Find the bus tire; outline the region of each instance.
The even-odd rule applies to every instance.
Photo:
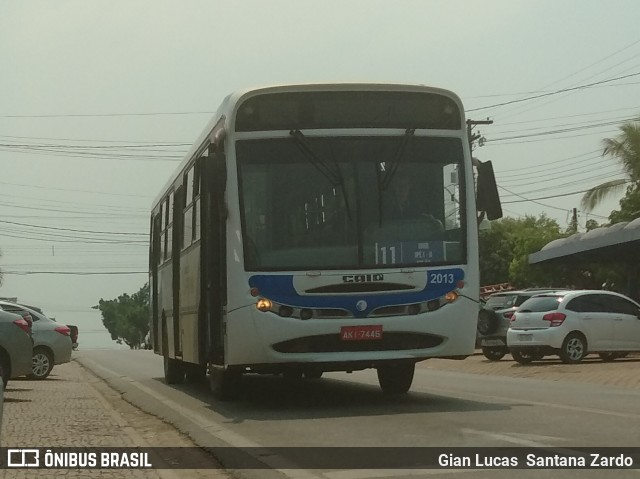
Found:
[[[307,379],[320,379],[323,374],[323,370],[311,369],[309,370],[305,370],[304,373],[304,378]]]
[[[415,363],[391,363],[393,364],[382,365],[377,367],[377,373],[380,386],[384,394],[393,395],[398,395],[407,393],[411,386],[413,380],[415,369]]]
[[[179,384],[183,382],[185,377],[185,369],[182,362],[169,357],[168,348],[168,335],[166,325],[166,321],[163,320],[162,326],[163,328],[163,336],[162,345],[164,369],[164,376],[166,384]]]
[[[168,357],[168,354],[165,350],[164,357],[164,372],[165,382],[168,384],[179,384],[184,381],[185,373],[184,367],[182,362]]]
[[[222,401],[231,401],[240,398],[242,373],[237,371],[219,368],[215,368],[211,370],[210,377],[210,389],[215,400]]]

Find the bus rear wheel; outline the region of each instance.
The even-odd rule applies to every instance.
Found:
[[[406,394],[410,388],[413,380],[415,369],[415,363],[397,363],[393,364],[383,365],[377,367],[377,373],[380,386],[384,394],[393,395]]]
[[[164,372],[165,382],[168,384],[178,384],[184,382],[185,372],[182,362],[168,357],[168,354],[165,350],[164,357]]]
[[[188,363],[186,367],[185,375],[187,383],[194,384],[198,384],[203,382],[206,378],[206,366],[204,365]]]

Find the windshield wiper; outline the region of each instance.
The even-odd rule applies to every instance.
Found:
[[[379,227],[383,226],[382,225],[383,193],[388,187],[396,173],[401,162],[404,156],[405,151],[410,139],[415,135],[415,128],[410,128],[406,130],[401,143],[392,162],[387,166],[381,162],[376,168],[378,184],[378,203]]]
[[[323,160],[310,146],[305,135],[298,129],[290,131],[290,134],[303,154],[310,162],[331,184],[334,187],[338,186],[342,189],[345,207],[348,219],[352,220],[347,193],[345,188],[343,176],[338,163],[334,161],[335,172],[328,163]]]
[[[405,151],[410,139],[414,136],[415,132],[415,128],[411,128],[406,130],[404,135],[403,140],[399,147],[393,160],[390,164],[383,177],[381,187],[382,191],[385,191],[388,187],[392,179],[395,175],[402,160],[404,156]]]

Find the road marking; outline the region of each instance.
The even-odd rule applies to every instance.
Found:
[[[109,369],[83,357],[82,362],[87,361],[91,363],[90,367],[101,370],[108,375],[129,382],[131,386],[136,388],[152,397],[191,421],[214,436],[233,447],[238,448],[263,448],[266,452],[269,448],[232,431],[206,416],[183,406],[176,402],[169,399],[150,388],[141,384],[133,379]],[[291,479],[320,479],[323,477],[307,470],[299,469],[284,458],[276,455],[266,456],[252,455],[255,459],[267,465],[271,469],[280,473]]]
[[[450,474],[458,474],[483,472],[495,474],[495,470],[471,469],[376,469],[374,470],[347,470],[327,472],[322,475],[329,479],[376,479],[392,477],[397,477],[418,476],[423,477]]]
[[[478,430],[466,428],[462,428],[460,431],[465,434],[477,435],[510,443],[528,447],[553,447],[547,442],[540,442],[540,440],[551,441],[567,441],[568,439],[550,436],[529,435],[517,433],[500,433],[489,431]]]

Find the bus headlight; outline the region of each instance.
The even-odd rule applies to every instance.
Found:
[[[447,302],[451,303],[457,300],[457,299],[459,295],[456,291],[451,291],[447,293],[446,293],[445,297],[444,297]]]
[[[266,298],[260,298],[256,303],[256,307],[259,311],[264,312],[270,311],[272,307],[272,301]]]

